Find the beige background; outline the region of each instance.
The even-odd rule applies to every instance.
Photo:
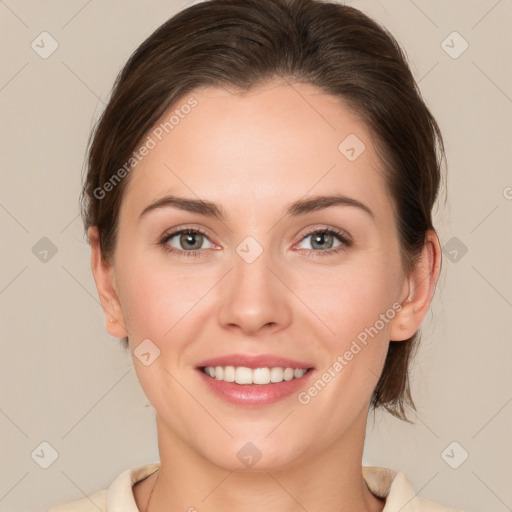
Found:
[[[0,472],[0,511],[40,511],[59,502],[68,501],[107,487],[121,470],[158,460],[154,413],[140,388],[130,358],[106,331],[89,264],[89,246],[85,243],[77,207],[87,135],[108,97],[114,78],[128,57],[147,36],[186,3],[178,0],[126,2],[115,0],[46,1],[8,0],[0,2],[3,65],[0,72],[1,140],[2,157],[0,199],[1,250],[0,295],[2,343],[0,399],[1,459]],[[431,313],[423,325],[423,344],[416,361],[413,394],[419,409],[414,426],[382,414],[369,424],[364,463],[391,467],[404,472],[420,495],[471,512],[512,510],[511,468],[512,386],[511,378],[512,342],[512,172],[512,0],[378,0],[349,2],[385,24],[405,48],[426,101],[442,127],[448,151],[447,205],[436,210],[436,220],[444,252],[443,268]],[[59,43],[56,51],[44,60],[30,45],[45,30]],[[42,237],[50,239],[57,252],[41,262],[40,243]],[[450,33],[456,30],[469,46],[460,56],[453,58],[463,47],[463,39]],[[53,449],[59,456],[46,470],[39,466],[50,462]]]

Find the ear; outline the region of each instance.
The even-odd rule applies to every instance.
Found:
[[[114,269],[113,265],[106,262],[101,252],[98,228],[95,226],[88,227],[87,234],[91,247],[91,267],[103,311],[105,316],[106,328],[110,335],[117,338],[122,338],[128,335],[125,325],[124,317],[116,289]]]
[[[432,300],[441,267],[441,257],[442,253],[437,235],[433,230],[428,230],[425,237],[425,243],[418,262],[405,283],[402,291],[404,299],[402,307],[393,318],[390,333],[390,341],[402,341],[410,338],[416,333],[428,311]]]

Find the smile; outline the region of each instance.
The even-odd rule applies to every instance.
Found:
[[[196,369],[197,373],[209,392],[223,401],[239,406],[252,407],[263,407],[296,395],[302,389],[306,388],[318,372],[313,368],[269,367],[252,368],[241,366],[201,366]]]
[[[273,383],[278,383],[295,379],[299,379],[307,373],[308,369],[300,368],[294,369],[290,367],[273,367],[251,368],[240,366],[208,366],[201,368],[201,371],[214,379],[226,382],[234,382],[240,385],[263,385]]]

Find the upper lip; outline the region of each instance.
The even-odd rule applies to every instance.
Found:
[[[247,367],[253,369],[266,367],[270,368],[275,367],[308,369],[313,367],[308,363],[299,361],[270,354],[260,354],[256,355],[242,354],[231,354],[203,360],[196,367],[221,366]]]

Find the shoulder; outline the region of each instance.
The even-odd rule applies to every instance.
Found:
[[[436,502],[427,498],[420,497],[410,483],[404,473],[397,471],[390,488],[389,497],[390,506],[389,511],[385,508],[383,512],[393,512],[397,511],[406,512],[463,512],[452,507]]]
[[[133,486],[159,469],[161,463],[157,462],[127,469],[117,476],[107,489],[103,490],[97,491],[90,495],[70,502],[60,504],[44,512],[107,512],[107,510],[121,510],[124,512],[137,511],[136,501],[133,492]]]
[[[382,512],[463,512],[452,507],[449,507],[425,498],[419,497],[414,489],[411,485],[404,473],[392,469],[374,466],[363,466],[363,476],[369,489],[373,494],[386,500],[385,506]]]
[[[87,497],[69,502],[60,504],[46,511],[47,512],[107,512],[107,490],[100,490]]]

